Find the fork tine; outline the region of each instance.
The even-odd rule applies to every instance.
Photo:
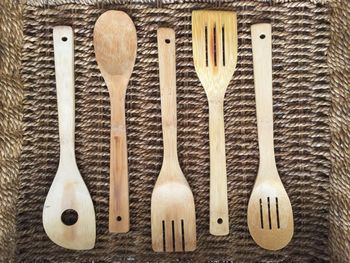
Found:
[[[182,229],[181,220],[176,220],[174,224],[174,228],[175,242],[175,250],[176,252],[183,251],[182,236]]]
[[[214,45],[216,45],[216,43],[214,41],[215,37],[214,36],[214,32],[215,20],[209,17],[207,27],[208,37],[207,41],[209,42],[207,43],[208,49],[208,66],[210,67],[214,66],[216,60],[215,53]]]
[[[202,56],[206,53],[206,49],[205,28],[205,21],[197,19],[200,17],[196,11],[194,11],[192,17],[192,28],[193,54],[193,58],[196,64],[201,66],[205,66],[206,64],[206,60],[205,56]],[[201,54],[201,55],[197,55],[197,54]]]
[[[222,21],[222,24],[225,28],[225,37],[224,35],[225,41],[225,48],[226,60],[225,58],[226,63],[235,64],[236,64],[237,56],[236,57],[238,47],[238,43],[236,41],[237,37],[237,31],[235,26],[233,25],[236,25],[236,15],[235,15],[229,14],[231,15],[226,15]]]
[[[223,66],[223,51],[222,26],[223,25],[222,21],[221,16],[219,16],[217,17],[216,26],[216,48],[217,62],[217,66]]]
[[[174,251],[173,244],[173,239],[172,226],[172,222],[169,220],[165,220],[165,251],[168,252],[172,252]]]
[[[162,252],[164,251],[163,242],[163,230],[162,221],[159,221],[159,222],[152,224],[152,247],[154,251],[158,252]]]
[[[195,218],[192,219],[194,220],[190,220],[184,221],[184,232],[185,250],[188,251],[194,251],[196,248],[196,227]]]

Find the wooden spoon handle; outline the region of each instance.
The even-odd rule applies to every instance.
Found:
[[[111,131],[110,154],[110,189],[109,212],[109,231],[113,233],[124,233],[128,232],[130,227],[129,210],[129,194],[128,171],[127,139],[126,132],[125,109],[125,91],[128,84],[129,78],[116,77],[118,78],[114,78],[113,83],[108,83],[110,89],[111,111]]]
[[[67,26],[58,26],[53,29],[54,47],[55,50],[54,57],[56,76],[57,104],[58,106],[59,133],[60,143],[60,164],[75,161],[74,140],[75,125],[74,82],[74,41],[72,28]]]
[[[252,37],[253,64],[254,72],[255,95],[256,101],[257,122],[258,132],[258,137],[260,160],[259,169],[265,169],[267,165],[268,167],[275,166],[274,146],[273,135],[273,112],[272,89],[272,64],[271,29],[271,24],[262,23],[264,24],[256,24],[251,27]]]
[[[175,33],[173,29],[167,28],[159,28],[157,32],[158,42],[159,70],[161,103],[162,122],[164,153],[164,159],[163,164],[170,165],[178,165],[178,163],[172,163],[178,161],[177,152],[177,115],[176,108],[177,110],[176,97],[176,71],[175,48]]]
[[[223,101],[219,102],[215,101],[209,101],[209,128],[210,150],[210,223],[209,230],[211,234],[220,236],[229,234],[229,222],[228,209],[227,188],[226,163],[225,144],[224,118],[223,105]]]

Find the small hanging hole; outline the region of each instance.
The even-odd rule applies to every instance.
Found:
[[[122,217],[121,216],[117,216],[116,220],[117,218],[117,221],[121,221],[122,219]]]
[[[67,37],[62,37],[62,41],[66,42],[68,39]]]
[[[223,223],[223,219],[222,218],[218,218],[217,221],[218,224],[222,224]]]
[[[68,209],[64,211],[61,216],[61,220],[65,225],[70,226],[75,224],[78,220],[78,215],[77,211],[76,211],[72,209]]]
[[[266,35],[265,37],[265,34],[261,34],[260,37],[260,39],[265,39]]]
[[[165,39],[165,43],[169,44],[171,42],[170,39]]]

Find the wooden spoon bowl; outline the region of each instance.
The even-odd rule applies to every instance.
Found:
[[[265,249],[272,250],[277,250],[286,246],[290,241],[293,235],[293,215],[291,203],[281,181],[277,178],[278,174],[271,179],[256,181],[255,185],[248,204],[248,224],[249,230],[255,242]],[[277,169],[274,171],[261,171],[264,173],[277,173]]]

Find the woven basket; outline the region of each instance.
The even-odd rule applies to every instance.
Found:
[[[161,1],[29,0],[25,3],[14,3],[10,0],[0,2],[0,147],[0,262],[122,262],[126,261],[147,262],[203,262],[216,260],[238,262],[350,262],[349,198],[350,188],[350,114],[349,30],[350,6],[349,0],[329,1]],[[59,149],[52,34],[52,26],[65,24],[72,26],[75,34],[76,150],[78,166],[93,198],[97,218],[97,241],[94,250],[80,252],[66,250],[52,243],[45,234],[41,220],[42,206],[57,169]],[[213,237],[208,234],[209,168],[208,109],[205,93],[193,68],[191,33],[191,10],[204,8],[236,10],[238,14],[239,51],[237,69],[227,90],[225,101],[225,119],[230,219],[230,235],[226,237]],[[162,143],[156,29],[160,26],[171,26],[176,30],[178,113],[178,149],[181,165],[194,193],[197,217],[198,248],[194,253],[159,254],[152,252],[150,233],[150,197],[162,160]],[[246,223],[246,207],[258,168],[258,154],[250,31],[250,24],[270,21],[273,29],[273,59],[275,138],[277,165],[293,206],[295,225],[294,237],[290,244],[281,251],[271,252],[259,248],[250,237]],[[107,89],[97,67],[93,51],[92,38],[93,26],[98,16],[108,9],[122,9],[133,18],[138,34],[138,50],[135,68],[128,87],[126,105],[129,159],[131,230],[128,234],[114,235],[108,233],[109,133],[109,98]]]

